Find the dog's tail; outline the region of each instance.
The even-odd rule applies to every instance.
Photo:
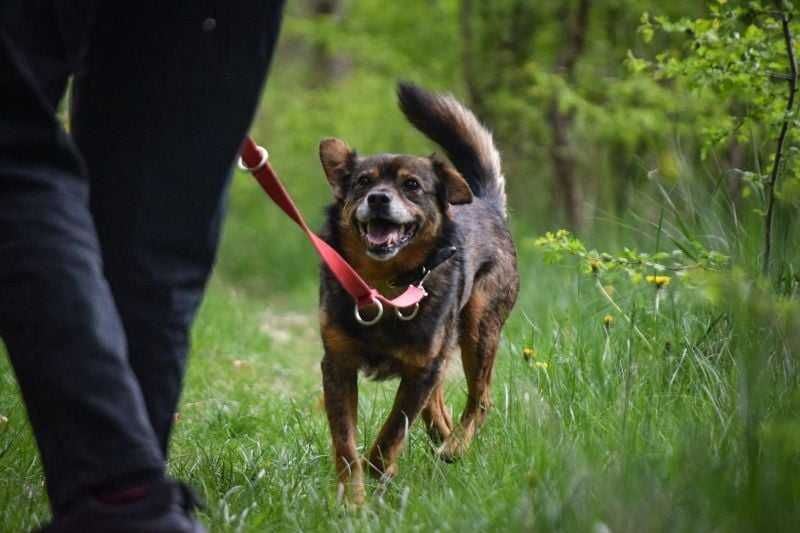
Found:
[[[501,170],[500,156],[493,142],[492,135],[479,121],[474,114],[451,95],[430,93],[410,83],[402,82],[398,84],[398,95],[400,108],[411,123],[424,134],[442,147],[451,161],[468,182],[474,194],[495,204],[502,214],[506,217],[505,179]]]

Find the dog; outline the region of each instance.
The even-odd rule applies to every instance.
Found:
[[[472,113],[452,96],[428,92],[412,84],[398,84],[399,106],[411,124],[444,149],[449,161],[436,155],[421,157],[388,153],[361,157],[339,138],[322,139],[319,147],[322,166],[333,194],[322,235],[372,287],[393,298],[411,283],[416,284],[425,276],[424,287],[428,294],[410,321],[388,312],[375,324],[367,327],[355,319],[352,300],[324,264],[321,269],[320,324],[324,355],[321,365],[325,408],[331,432],[339,488],[349,502],[357,505],[365,501],[364,470],[385,481],[397,474],[397,460],[410,426],[420,414],[441,458],[452,462],[466,451],[491,406],[490,386],[502,328],[517,298],[519,283],[515,247],[507,226],[505,182],[498,153],[490,134]],[[357,448],[357,377],[359,370],[376,379],[401,378],[392,410],[362,465]],[[449,356],[459,346],[469,396],[459,424],[454,425],[444,403],[442,378]],[[399,310],[407,319],[412,310]]]

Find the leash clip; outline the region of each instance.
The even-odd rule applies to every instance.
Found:
[[[423,266],[422,269],[423,274],[421,278],[417,284],[417,287],[424,290],[423,284],[426,280],[432,271],[432,269],[429,269]]]
[[[364,326],[371,326],[377,323],[382,318],[384,310],[383,305],[373,294],[371,297],[372,302],[377,306],[377,312],[374,318],[368,320],[363,318],[360,314],[358,302],[354,305],[354,317],[358,323]]]
[[[420,308],[420,304],[418,301],[414,306],[413,311],[407,315],[403,315],[399,308],[395,308],[395,313],[398,319],[405,321],[409,321],[416,317]],[[431,273],[431,269],[429,269],[423,266],[422,269],[423,274],[422,277],[417,284],[416,287],[422,290],[427,297],[427,293],[424,288],[423,284]]]

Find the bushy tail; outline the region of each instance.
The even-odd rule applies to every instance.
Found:
[[[500,156],[493,142],[491,133],[480,123],[473,113],[451,95],[430,93],[410,83],[400,82],[398,86],[398,95],[400,108],[411,123],[424,134],[443,148],[451,161],[467,180],[474,194],[494,203],[500,210],[506,217],[505,179],[501,170]]]

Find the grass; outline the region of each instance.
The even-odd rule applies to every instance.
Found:
[[[213,531],[455,531],[499,529],[549,531],[791,531],[800,521],[800,481],[798,463],[800,391],[792,339],[759,339],[758,311],[717,316],[690,302],[678,290],[667,297],[656,320],[641,313],[640,325],[653,347],[648,349],[621,319],[606,331],[602,318],[610,310],[591,282],[570,268],[546,267],[529,254],[522,298],[505,332],[495,379],[493,412],[472,449],[461,462],[448,466],[434,458],[421,427],[413,426],[398,478],[383,491],[373,485],[369,504],[359,512],[347,512],[337,503],[318,370],[321,349],[315,334],[313,298],[303,297],[276,306],[217,280],[212,285],[195,328],[192,360],[173,442],[170,472],[198,487],[209,505],[201,516]],[[47,515],[36,454],[8,366],[1,363],[0,412],[9,418],[0,431],[0,522],[4,531],[25,531]],[[395,384],[362,383],[360,401],[360,443],[365,449],[374,437],[393,396]],[[448,380],[447,402],[458,414],[466,396],[459,371]],[[762,370],[752,373],[746,360],[756,345]],[[758,389],[748,391],[743,374],[757,380]],[[522,355],[524,346],[536,349],[530,363]],[[754,393],[745,406],[741,396]]]

